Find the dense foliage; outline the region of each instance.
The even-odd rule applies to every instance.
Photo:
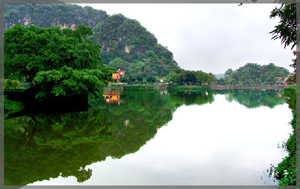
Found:
[[[281,43],[284,44],[284,49],[287,46],[291,45],[291,49],[293,49],[297,44],[297,32],[296,27],[297,29],[296,12],[296,3],[284,3],[282,0],[278,2],[282,2],[280,7],[279,8],[277,7],[273,9],[270,15],[270,18],[274,18],[278,17],[280,21],[273,31],[269,32],[273,35],[272,39],[276,40],[277,39],[281,39]],[[298,59],[294,59],[293,64],[289,65],[294,68],[294,74],[293,76],[289,78],[289,82],[294,83],[296,83],[296,60]],[[294,55],[298,54],[296,53],[298,52],[294,51]]]
[[[21,81],[16,80],[6,79],[4,81],[4,89],[7,90],[21,89],[25,89],[24,88],[20,82]]]
[[[271,63],[267,65],[259,65],[255,63],[247,63],[246,65],[241,67],[236,70],[228,69],[225,73],[225,78],[221,78],[218,80],[218,84],[222,85],[226,84],[231,85],[237,85],[235,84],[244,85],[264,85],[280,83],[283,82],[279,80],[274,77],[286,77],[290,74],[288,70],[282,67],[278,67]]]
[[[108,16],[105,11],[94,9],[90,7],[81,7],[76,5],[64,4],[5,4],[4,13],[6,29],[10,28],[16,23],[31,25],[35,25],[41,27],[50,27],[58,25],[62,28],[65,27],[75,29],[81,24],[85,25],[92,28],[94,34],[90,39],[95,43],[102,46],[101,56],[104,64],[112,66],[118,69],[125,69],[128,77],[130,76],[136,80],[138,76],[144,78],[145,82],[149,76],[161,78],[167,75],[173,69],[179,68],[177,64],[173,59],[173,54],[165,47],[157,43],[157,40],[153,34],[146,30],[137,20],[129,19],[120,14]]]
[[[272,165],[272,173],[274,173],[275,178],[279,180],[279,185],[296,185],[296,130],[297,126],[296,115],[296,86],[292,86],[285,89],[284,92],[285,95],[287,100],[286,100],[293,112],[293,120],[291,121],[291,125],[293,129],[293,133],[290,136],[285,145],[286,147],[286,151],[288,152],[288,156],[287,156],[276,166]]]
[[[5,58],[5,78],[14,79],[25,81],[32,87],[40,90],[35,98],[48,98],[55,95],[72,96],[78,94],[88,94],[90,98],[101,97],[100,87],[104,87],[111,78],[112,73],[116,69],[103,66],[100,55],[101,49],[100,45],[96,45],[86,37],[93,34],[91,29],[83,25],[79,25],[77,29],[73,30],[66,28],[61,30],[57,25],[51,28],[40,28],[36,26],[24,27],[17,24],[14,27],[5,31]]]
[[[192,71],[180,69],[176,69],[176,70],[171,72],[165,77],[165,81],[175,84],[184,85],[184,84],[191,85],[214,85],[214,84],[217,79],[212,73],[206,73],[202,71]]]
[[[102,23],[97,25],[94,29],[95,34],[91,39],[96,43],[101,45],[103,49],[101,54],[104,64],[114,65],[118,69],[125,69],[128,77],[131,76],[136,78],[137,76],[146,77],[153,76],[162,77],[167,75],[173,68],[178,68],[177,64],[173,59],[172,53],[157,43],[157,40],[154,35],[146,30],[138,21],[127,18],[120,14],[113,15],[108,18]]]
[[[293,133],[287,141],[286,146],[288,152],[288,156],[284,158],[282,162],[276,167],[273,166],[274,170],[274,175],[278,180],[280,185],[296,185],[296,137],[297,139],[296,132],[296,86],[285,88],[284,92],[287,97],[287,101],[289,105],[293,112],[293,119],[291,123],[293,128]],[[278,9],[277,6],[271,13],[270,18],[274,18],[279,17],[280,21],[273,31],[269,32],[274,35],[272,39],[281,39],[281,41],[284,45],[284,49],[287,46],[292,45],[291,49],[300,44],[299,43],[299,39],[297,43],[297,27],[296,11],[297,3],[285,3],[281,1],[281,5]],[[288,82],[292,83],[296,83],[296,67],[297,57],[290,66],[294,68],[294,72],[293,76],[289,78]],[[297,56],[297,51],[292,52]]]
[[[270,15],[270,18],[275,18],[279,16],[280,20],[278,24],[273,31],[269,32],[273,35],[272,39],[281,39],[281,41],[284,45],[284,49],[287,46],[292,45],[292,49],[294,48],[297,43],[297,38],[296,40],[297,33],[296,29],[297,25],[296,20],[296,4],[294,3],[282,3],[280,7],[279,8],[277,7],[273,9]]]
[[[5,113],[10,112],[10,113],[22,111],[20,110],[24,109],[24,104],[20,102],[16,101],[13,101],[6,98],[6,96],[3,97],[4,107],[4,111]]]

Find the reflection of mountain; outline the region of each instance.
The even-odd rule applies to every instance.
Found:
[[[234,100],[247,107],[248,108],[256,108],[262,106],[266,106],[270,108],[273,108],[278,105],[281,104],[285,103],[285,99],[283,97],[283,91],[279,90],[233,90],[229,90],[227,91],[214,91],[215,94],[229,94],[226,98],[230,103],[233,99]]]
[[[66,177],[74,175],[79,183],[89,179],[93,170],[85,170],[85,167],[95,162],[104,161],[109,155],[113,158],[120,158],[127,154],[136,152],[151,139],[155,136],[157,129],[163,126],[171,120],[174,112],[178,106],[184,105],[212,103],[213,99],[211,94],[198,93],[161,93],[153,91],[148,92],[142,91],[127,91],[120,94],[126,103],[122,104],[107,104],[102,100],[90,100],[90,108],[88,112],[74,112],[48,115],[41,114],[30,117],[17,117],[5,120],[5,185],[22,185],[60,176]]]

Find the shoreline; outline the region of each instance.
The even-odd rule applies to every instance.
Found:
[[[263,89],[267,90],[272,89],[283,89],[290,86],[273,86],[275,85],[270,86],[264,85],[266,86],[241,86],[221,85],[204,86],[194,85],[183,85],[173,86],[171,87],[166,85],[148,84],[137,84],[133,85],[123,84],[119,85],[118,84],[114,85],[110,85],[102,89],[107,90],[112,90],[110,89],[120,90],[129,89],[148,90],[164,90],[168,89],[173,90],[183,90],[187,91],[202,90],[229,90],[252,89],[254,90]]]

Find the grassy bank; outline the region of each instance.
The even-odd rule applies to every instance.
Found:
[[[291,122],[291,125],[293,129],[293,133],[290,136],[286,143],[286,151],[288,152],[288,156],[284,157],[281,163],[279,163],[277,167],[276,167],[272,165],[271,171],[274,173],[274,177],[278,180],[280,186],[291,185],[296,185],[296,126],[297,128],[296,121],[296,86],[292,86],[284,89],[284,94],[286,98],[286,102],[290,105],[289,106],[292,110],[293,114],[293,118]]]

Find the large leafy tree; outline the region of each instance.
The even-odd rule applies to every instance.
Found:
[[[292,45],[291,49],[299,45],[297,42],[297,30],[296,11],[297,3],[281,3],[280,8],[275,8],[271,13],[270,18],[280,17],[280,22],[271,33],[273,34],[273,39],[281,39],[281,41],[284,45],[284,48],[289,45]],[[275,177],[279,181],[279,185],[297,185],[296,180],[296,155],[295,151],[296,147],[296,128],[294,125],[296,118],[296,112],[294,108],[293,110],[294,114],[292,122],[293,128],[294,129],[293,133],[288,140],[286,144],[286,148],[288,152],[288,156],[284,158],[282,162],[278,164],[278,166],[274,168],[273,172]],[[286,88],[284,91],[286,96],[290,99],[296,99],[296,87],[295,89],[291,88]],[[289,66],[293,67],[295,72],[293,76],[289,78],[288,82],[295,83],[296,81],[296,59],[294,59],[292,64]],[[295,91],[292,95],[289,90]],[[293,51],[295,56],[297,52]],[[290,103],[289,101],[286,102]]]
[[[109,62],[109,66],[112,67],[117,68],[115,69],[127,70],[130,64],[131,63],[127,63],[129,62],[122,60],[124,59],[119,58],[115,58],[115,59]]]
[[[297,38],[296,40],[297,33],[296,26],[297,28],[296,17],[296,4],[294,3],[282,3],[280,7],[277,7],[271,11],[270,18],[272,18],[279,17],[280,19],[279,23],[275,28],[274,30],[270,32],[273,36],[272,39],[281,39],[281,41],[284,45],[284,47],[289,46],[287,45],[292,45],[292,49],[294,48],[297,43]]]
[[[271,18],[279,17],[280,20],[278,25],[277,26],[276,25],[274,30],[270,32],[273,36],[272,39],[281,39],[282,44],[284,44],[284,48],[286,48],[286,46],[292,45],[291,49],[293,49],[297,44],[297,32],[296,11],[296,3],[281,3],[281,5],[279,8],[277,7],[273,9],[270,15],[270,19]],[[293,62],[290,66],[294,68],[295,74],[291,77],[290,77],[288,81],[292,83],[296,83],[296,63],[297,59],[294,59]],[[294,55],[296,55],[296,53],[294,50]]]
[[[88,94],[90,98],[101,97],[101,93],[100,88],[106,85],[111,78],[111,73],[116,69],[105,67],[103,64],[100,55],[101,49],[101,45],[96,45],[87,37],[93,35],[92,30],[88,27],[80,24],[77,29],[73,30],[66,28],[62,30],[57,26],[49,28],[40,28],[35,26],[25,27],[16,24],[13,28],[5,31],[4,42],[5,54],[4,52],[5,64],[5,77],[13,79],[24,80],[29,83],[31,87],[37,88],[40,92],[36,96],[36,98],[43,98],[62,95],[67,96],[72,96],[78,94]]]

